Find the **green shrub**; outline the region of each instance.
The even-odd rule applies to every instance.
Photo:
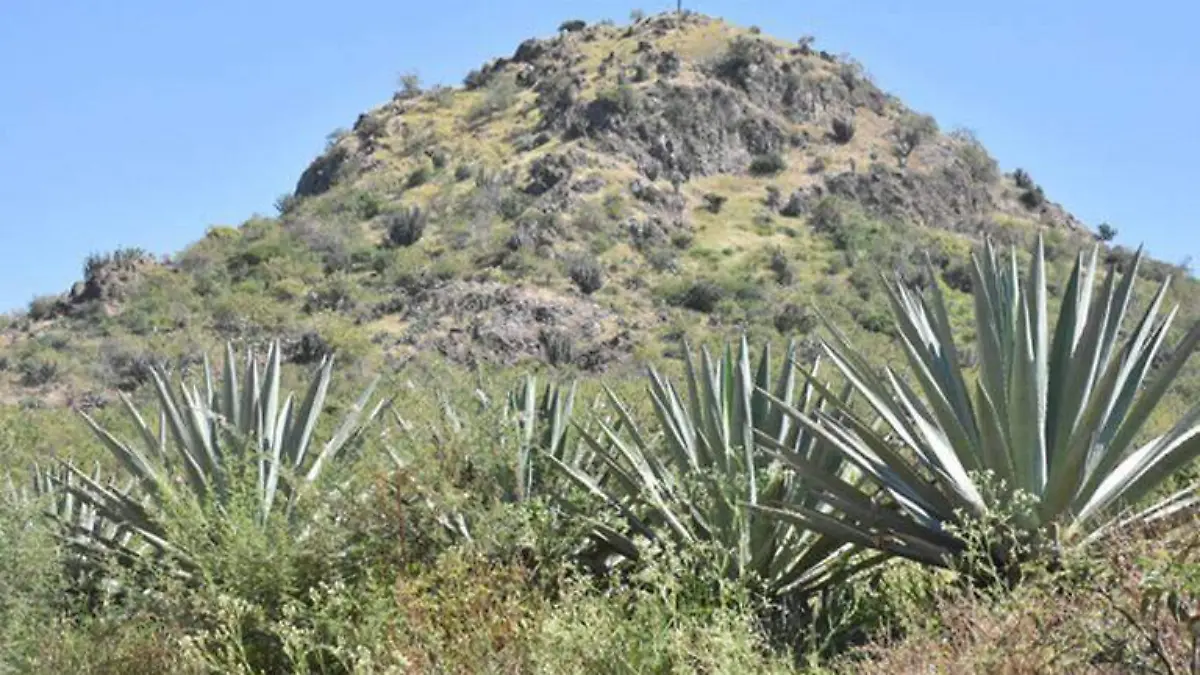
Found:
[[[1100,241],[1107,242],[1111,242],[1116,238],[1118,231],[1112,226],[1106,222],[1100,224],[1097,229],[1097,237]]]
[[[41,356],[31,355],[21,358],[18,362],[16,368],[21,385],[28,387],[38,387],[50,384],[58,380],[63,370],[58,360]]]
[[[984,146],[969,129],[957,129],[951,133],[951,137],[959,142],[954,151],[959,160],[965,164],[971,177],[977,181],[987,183],[995,182],[999,175],[999,169],[996,160],[992,158]]]
[[[971,293],[973,286],[973,276],[971,271],[969,262],[961,261],[947,267],[942,274],[942,278],[949,287],[960,292],[967,293]]]
[[[1047,200],[1044,191],[1040,185],[1024,191],[1020,194],[1019,200],[1025,207],[1031,210],[1037,209],[1043,206]]]
[[[1027,190],[1033,189],[1035,185],[1030,174],[1023,169],[1017,168],[1013,173],[1013,178],[1016,185],[1019,188]]]
[[[569,277],[579,290],[586,295],[590,295],[600,289],[604,283],[604,272],[602,267],[596,259],[588,256],[577,256],[568,265],[567,272]]]
[[[893,141],[893,154],[897,159],[901,167],[905,167],[910,156],[921,144],[938,133],[938,125],[932,116],[906,113],[896,123],[891,133]]]
[[[33,321],[41,321],[53,318],[58,315],[63,302],[61,296],[55,295],[45,295],[34,298],[30,303],[28,307],[27,314],[28,318]]]
[[[769,266],[775,277],[777,283],[784,286],[788,286],[792,284],[795,278],[795,271],[789,259],[782,249],[777,248],[772,251]]]
[[[552,366],[561,366],[568,365],[574,362],[576,354],[574,338],[566,332],[561,330],[544,330],[539,333],[539,341],[542,346],[546,362]]]
[[[688,309],[704,313],[712,313],[716,308],[718,304],[725,296],[725,290],[714,281],[706,279],[699,279],[688,286],[677,300],[678,304]]]
[[[766,189],[766,196],[763,203],[766,208],[772,211],[776,211],[779,210],[783,202],[782,192],[776,185],[769,185]]]
[[[630,115],[637,111],[641,104],[641,95],[637,89],[627,83],[621,83],[615,86],[603,89],[597,95],[597,101],[605,103],[618,113],[624,115]]]
[[[467,113],[470,120],[477,121],[489,118],[509,108],[515,103],[520,90],[513,75],[506,73],[502,73],[488,79],[484,89],[482,99]]]
[[[414,98],[420,95],[423,91],[421,80],[418,73],[410,71],[402,74],[398,77],[398,81],[400,89],[399,94],[402,98]]]
[[[411,246],[421,239],[425,231],[428,217],[427,213],[417,206],[394,210],[384,215],[383,223],[387,233],[387,238],[390,245],[396,247],[404,247]]]
[[[560,24],[559,29],[558,27],[559,32],[578,32],[583,30],[587,27],[587,22],[582,20],[567,20]]]
[[[705,194],[703,198],[705,203],[705,207],[710,213],[719,214],[728,199],[726,196],[711,192]]]
[[[856,130],[855,120],[851,117],[836,117],[832,122],[832,131],[831,136],[834,141],[839,144],[846,144],[853,140]]]
[[[787,169],[787,163],[782,154],[777,152],[771,152],[754,157],[749,167],[749,171],[752,175],[759,176],[764,176],[775,175]]]
[[[408,176],[406,180],[406,187],[410,189],[422,186],[430,180],[431,172],[427,166],[420,166],[412,171]]]
[[[773,324],[777,331],[784,335],[806,335],[815,330],[819,322],[817,316],[793,303],[788,303],[774,317]]]
[[[286,216],[295,210],[301,202],[301,198],[293,193],[286,193],[276,198],[274,205],[279,216]]]
[[[239,574],[227,575],[220,568],[242,545],[270,550],[286,543],[313,545],[310,514],[296,509],[336,460],[351,458],[366,425],[377,416],[383,404],[370,406],[373,383],[344,417],[341,425],[322,448],[312,447],[332,375],[331,359],[319,366],[304,397],[281,396],[281,350],[277,343],[271,346],[263,369],[250,353],[245,372],[239,375],[232,347],[227,347],[223,376],[217,381],[206,366],[203,399],[193,387],[167,385],[167,374],[156,368],[152,372],[160,415],[142,416],[130,405],[130,420],[139,440],[132,443],[120,440],[85,413],[80,414],[126,473],[122,488],[109,487],[68,465],[62,472],[46,472],[45,479],[53,488],[53,508],[67,541],[75,541],[77,524],[100,518],[95,527],[87,527],[84,545],[72,547],[69,561],[76,582],[88,588],[156,584],[170,577],[192,586],[231,576],[246,584],[269,586],[277,581],[276,569],[241,570]],[[144,423],[146,419],[161,420],[161,436]],[[112,575],[132,565],[136,574],[124,579]],[[167,577],[146,578],[145,570],[157,570]],[[327,493],[320,495],[327,507],[332,497]],[[216,556],[206,565],[206,550]]]

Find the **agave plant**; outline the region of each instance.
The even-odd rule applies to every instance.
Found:
[[[824,440],[864,474],[864,485],[891,495],[894,505],[949,562],[962,550],[962,543],[945,545],[945,526],[966,516],[981,517],[1001,511],[1012,501],[1024,499],[1030,507],[1017,515],[1017,531],[1028,541],[1059,544],[1090,541],[1118,522],[1128,508],[1148,498],[1168,477],[1200,456],[1200,407],[1193,408],[1166,432],[1138,445],[1149,418],[1200,341],[1200,325],[1190,329],[1170,356],[1157,361],[1177,308],[1160,315],[1169,283],[1163,282],[1136,323],[1127,324],[1141,252],[1119,280],[1111,268],[1098,293],[1094,292],[1098,252],[1078,256],[1064,291],[1056,325],[1050,326],[1043,244],[1039,237],[1028,276],[1020,278],[1015,251],[1005,261],[989,243],[973,260],[972,274],[979,367],[977,376],[964,372],[942,294],[935,285],[924,295],[897,282],[886,283],[900,343],[906,353],[915,387],[890,368],[878,373],[832,325],[824,349],[838,370],[884,424],[875,430],[843,406],[840,415],[808,412],[773,397],[782,412]],[[824,515],[808,509],[785,507],[765,510],[769,515],[868,546],[873,543],[858,533],[826,527]],[[1194,507],[1186,492],[1175,496],[1163,508]]]
[[[546,457],[589,494],[618,513],[625,524],[623,530],[597,521],[591,537],[617,561],[637,561],[647,544],[661,542],[676,546],[710,546],[717,557],[714,563],[727,577],[752,579],[772,594],[812,591],[885,559],[885,555],[854,557],[856,547],[810,529],[764,516],[748,507],[759,504],[791,504],[821,519],[830,508],[828,502],[797,474],[792,465],[820,467],[820,476],[853,483],[843,458],[770,403],[773,399],[812,416],[835,409],[834,396],[820,393],[812,384],[797,387],[794,344],[788,348],[780,374],[775,374],[769,346],[764,349],[756,367],[752,369],[748,345],[743,339],[736,353],[730,345],[719,360],[703,349],[698,363],[689,351],[686,357],[685,394],[652,368],[649,372],[649,392],[657,423],[654,433],[638,427],[628,407],[610,390],[606,391],[617,424],[600,423],[598,432],[580,431],[599,463],[591,471],[550,456]],[[864,529],[878,529],[881,521],[901,528],[903,520],[879,509],[869,498],[846,509],[861,507],[853,524]]]
[[[251,466],[257,523],[263,524],[276,513],[293,521],[295,500],[304,488],[316,482],[331,463],[343,457],[383,406],[383,401],[368,408],[376,384],[368,386],[329,440],[318,447],[313,440],[331,379],[333,362],[329,357],[321,363],[303,399],[281,394],[280,345],[272,344],[263,371],[253,353],[248,353],[244,373],[239,379],[233,347],[227,346],[222,378],[218,385],[206,358],[203,389],[181,382],[172,388],[161,370],[150,371],[159,410],[157,429],[149,424],[127,396],[120,397],[139,436],[135,443],[119,439],[85,413],[80,414],[128,474],[129,484],[121,488],[65,464],[61,472],[39,474],[46,490],[54,492],[52,511],[80,565],[96,570],[110,561],[127,562],[150,555],[155,560],[171,560],[174,572],[189,573],[188,553],[172,541],[163,514],[179,498],[225,516],[235,493],[247,487],[238,484],[239,468]]]
[[[515,427],[517,439],[515,456],[512,467],[514,481],[512,496],[516,501],[552,494],[554,489],[550,479],[558,475],[551,462],[562,464],[577,470],[588,471],[597,468],[597,459],[579,433],[580,429],[588,430],[587,421],[579,421],[575,416],[576,383],[562,385],[548,382],[541,390],[540,395],[536,377],[528,376],[520,387],[510,393],[504,417]],[[590,408],[594,413],[600,406],[597,400]]]

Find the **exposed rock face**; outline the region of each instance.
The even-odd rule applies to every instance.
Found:
[[[140,255],[133,257],[122,257],[101,259],[89,263],[85,280],[75,283],[65,298],[67,305],[80,305],[97,301],[112,305],[121,301],[130,294],[148,269],[159,264],[151,255]]]
[[[542,359],[562,365],[570,364],[586,370],[600,370],[629,356],[633,342],[619,317],[586,298],[561,294],[545,289],[507,285],[491,282],[454,282],[444,286],[422,292],[410,300],[403,314],[404,318],[421,319],[422,330],[409,332],[402,341],[418,350],[433,349],[458,363],[473,364],[484,362],[510,364],[526,359]]]
[[[866,173],[846,172],[829,177],[825,184],[829,194],[857,202],[869,213],[885,218],[922,223],[933,227],[954,228],[959,223],[992,211],[996,206],[991,194],[985,187],[964,178],[964,174],[949,170],[937,171],[929,173],[897,170],[881,164],[873,164]]]
[[[574,126],[566,130],[569,136],[588,136],[604,151],[618,153],[631,159],[648,175],[675,171],[685,178],[744,170],[754,155],[777,151],[785,147],[788,135],[773,116],[753,107],[728,87],[712,82],[697,86],[674,85],[660,81],[635,102],[625,103],[607,98],[599,98],[582,105],[571,119]]]
[[[296,197],[305,197],[319,195],[329,190],[339,178],[343,167],[351,156],[344,145],[335,145],[325,153],[316,158],[302,174],[296,186],[295,193]]]

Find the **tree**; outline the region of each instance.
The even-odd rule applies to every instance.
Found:
[[[905,167],[909,158],[916,148],[927,139],[937,133],[938,129],[936,122],[931,116],[907,113],[897,123],[892,133],[894,138],[893,153],[896,157],[901,167]]]
[[[412,98],[421,94],[423,90],[420,78],[418,74],[414,72],[408,72],[400,75],[398,80],[403,98]]]
[[[1118,233],[1118,230],[1106,222],[1099,225],[1097,231],[1097,237],[1100,241],[1107,242],[1114,240]]]

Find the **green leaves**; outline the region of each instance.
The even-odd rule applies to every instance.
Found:
[[[733,578],[752,578],[770,593],[810,592],[849,574],[854,545],[823,535],[807,519],[835,521],[830,527],[858,527],[858,521],[827,515],[828,505],[816,498],[796,467],[818,466],[852,490],[849,476],[843,476],[844,461],[775,403],[780,402],[814,414],[834,406],[815,381],[798,387],[794,345],[790,346],[777,373],[767,346],[755,366],[744,338],[736,350],[728,345],[718,359],[703,349],[698,358],[690,352],[686,356],[684,385],[680,388],[652,368],[648,375],[648,390],[655,423],[652,429],[639,428],[625,403],[608,390],[612,417],[597,430],[575,427],[594,455],[592,463],[570,465],[556,457],[547,457],[565,476],[626,523],[623,531],[596,521],[592,535],[602,559],[636,560],[647,542],[666,540],[681,546],[720,551],[713,563],[721,573]],[[807,515],[790,519],[768,517],[782,506],[802,510]],[[873,556],[871,565],[884,557]]]
[[[281,392],[282,374],[280,348],[277,342],[269,347],[263,372],[252,352],[247,354],[243,374],[239,377],[232,347],[227,347],[220,385],[216,385],[209,362],[205,360],[203,390],[182,381],[169,385],[166,373],[156,369],[151,373],[158,410],[155,429],[124,394],[121,400],[137,433],[134,442],[119,439],[83,412],[82,417],[123,468],[130,485],[120,489],[65,464],[60,471],[40,473],[40,485],[53,494],[52,514],[60,524],[80,563],[98,570],[110,557],[128,561],[151,551],[156,559],[170,558],[179,569],[187,569],[187,553],[170,543],[162,518],[171,501],[181,499],[223,515],[234,488],[241,468],[252,467],[258,524],[262,525],[278,511],[290,520],[298,493],[319,480],[325,468],[358,441],[365,427],[376,417],[385,403],[372,403],[375,382],[370,385],[351,408],[331,438],[317,450],[312,447],[332,375],[332,358],[319,365],[301,403]]]
[[[1112,269],[1097,295],[1093,291],[1098,253],[1078,257],[1066,287],[1056,326],[1050,328],[1043,246],[1039,237],[1027,278],[1020,277],[1015,251],[1005,262],[989,244],[973,260],[973,290],[980,365],[973,389],[968,389],[943,299],[937,287],[923,295],[894,281],[886,284],[902,346],[915,381],[915,389],[889,368],[880,377],[833,326],[824,347],[834,366],[885,427],[877,432],[859,412],[842,407],[842,416],[814,415],[775,403],[862,471],[865,491],[888,495],[904,522],[878,520],[886,536],[866,543],[859,532],[836,532],[809,515],[809,522],[831,536],[929,562],[933,545],[952,555],[956,545],[942,532],[942,525],[1000,508],[1016,490],[1032,496],[1037,506],[1030,520],[1021,524],[1031,536],[1041,527],[1054,526],[1068,539],[1081,540],[1109,525],[1123,511],[1145,499],[1170,475],[1200,456],[1200,406],[1182,417],[1174,428],[1139,448],[1132,443],[1200,340],[1200,326],[1193,328],[1150,382],[1150,373],[1175,316],[1175,309],[1160,315],[1168,284],[1164,282],[1135,323],[1128,321],[1140,253],[1120,280]],[[862,495],[848,493],[825,472],[803,467],[799,475],[812,478],[815,491],[842,512],[853,511]],[[983,489],[976,481],[985,474],[1004,486],[997,494]],[[793,509],[789,523],[806,512]],[[1173,506],[1195,502],[1176,497]]]

